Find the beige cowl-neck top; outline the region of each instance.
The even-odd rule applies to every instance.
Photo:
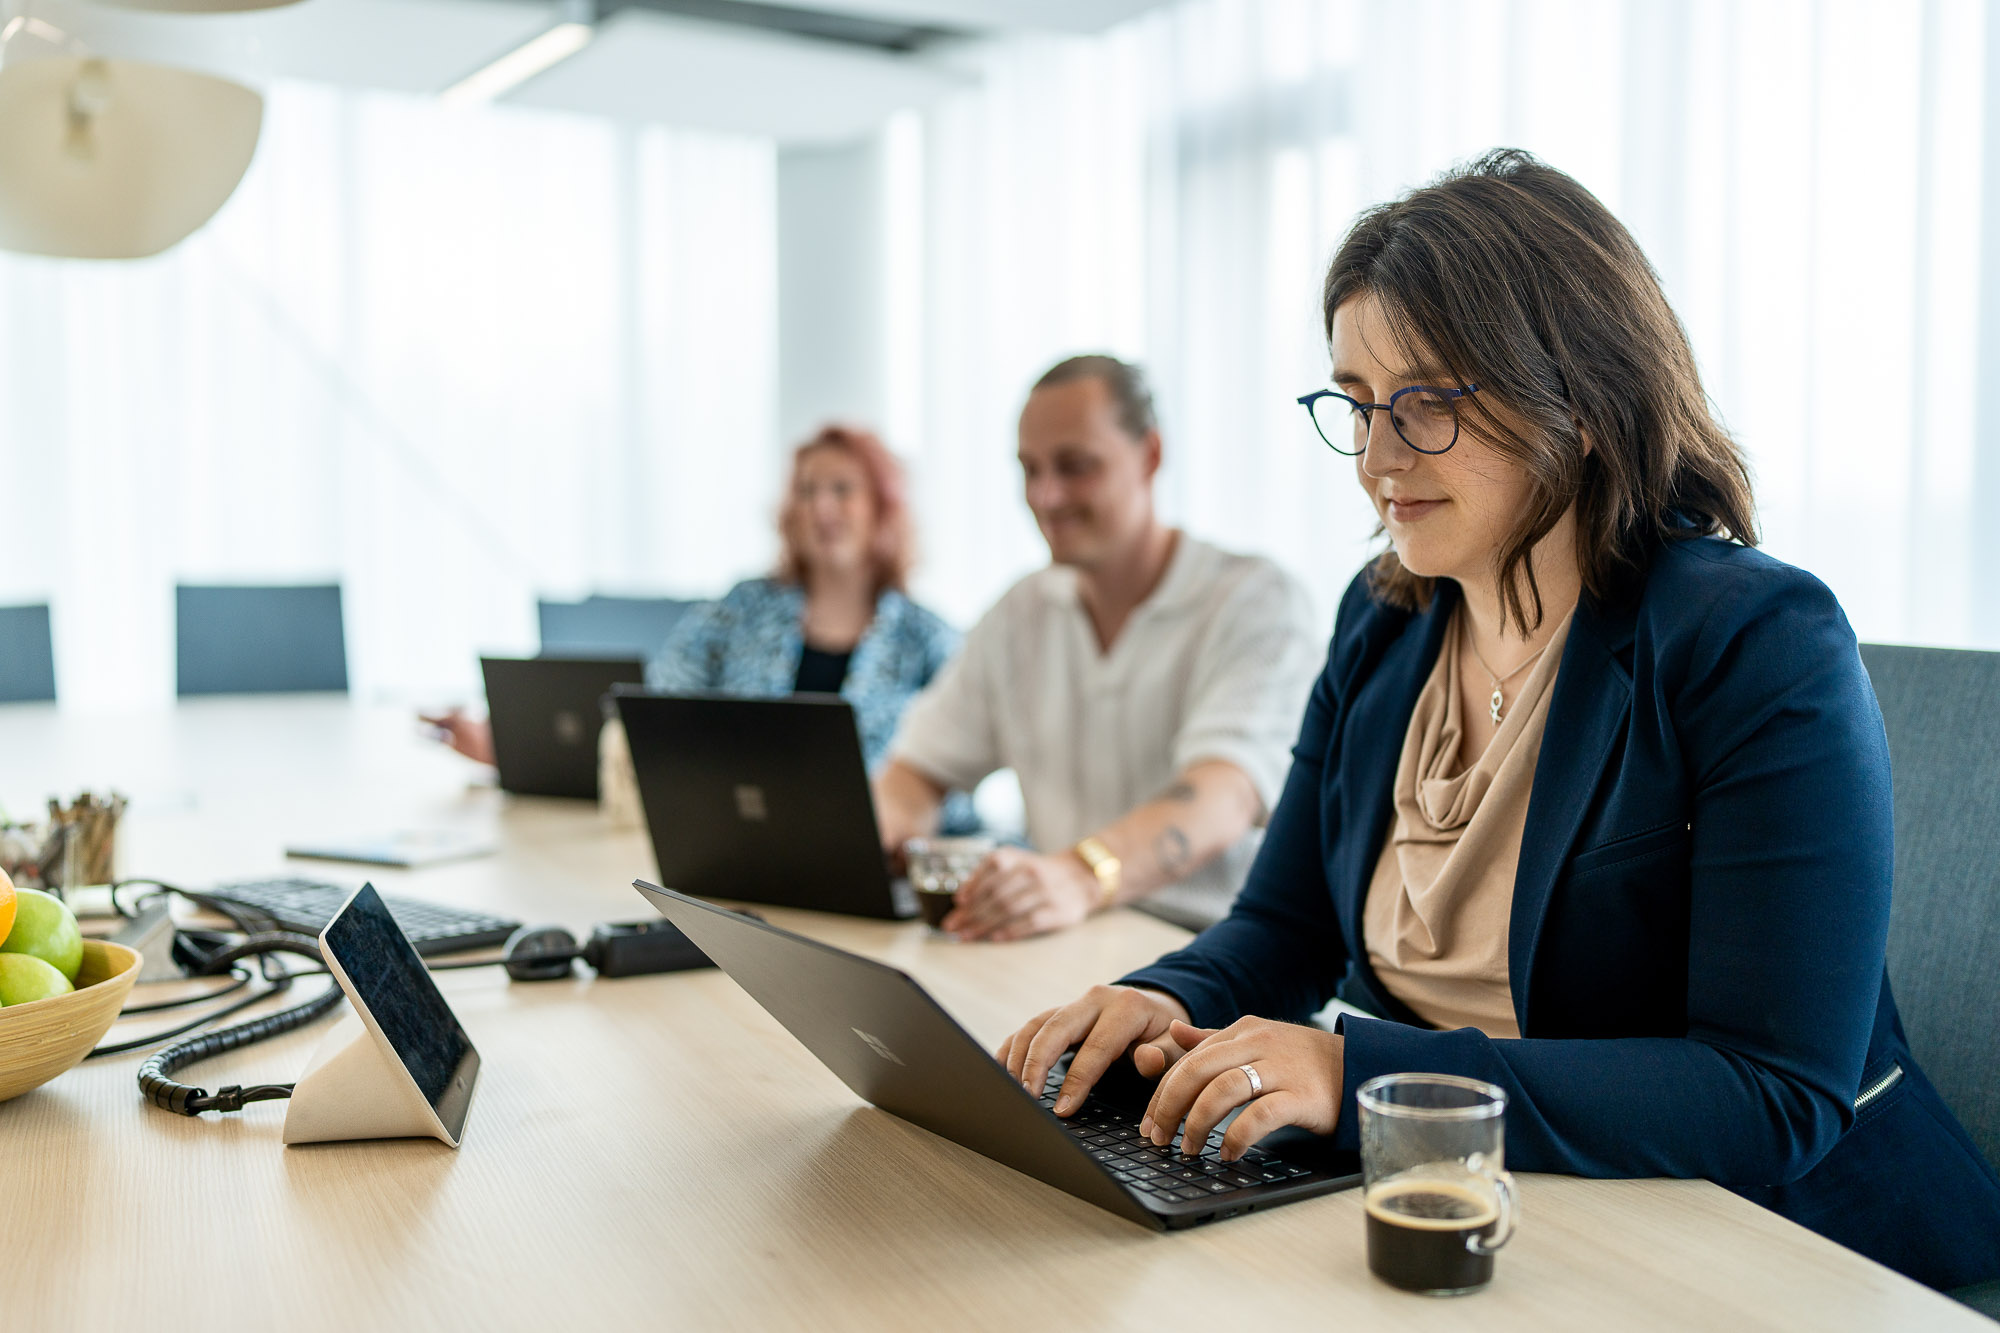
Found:
[[[1463,638],[1462,609],[1415,704],[1394,780],[1394,817],[1365,902],[1363,924],[1369,961],[1389,992],[1438,1028],[1475,1027],[1493,1037],[1519,1037],[1508,971],[1509,924],[1515,880],[1537,759],[1570,620],[1566,616],[1516,695],[1507,700],[1500,729],[1476,763],[1466,768],[1460,751],[1464,725],[1456,682]]]

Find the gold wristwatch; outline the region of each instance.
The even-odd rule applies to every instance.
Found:
[[[1099,838],[1090,835],[1074,845],[1073,852],[1088,868],[1100,885],[1100,895],[1095,910],[1104,910],[1113,904],[1120,889],[1122,874],[1122,862]]]

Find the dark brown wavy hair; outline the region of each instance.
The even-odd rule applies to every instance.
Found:
[[[1374,295],[1410,364],[1434,364],[1481,391],[1459,402],[1464,425],[1528,472],[1531,496],[1494,559],[1504,615],[1526,633],[1541,623],[1543,608],[1529,556],[1536,545],[1574,505],[1583,589],[1600,602],[1629,596],[1661,541],[1718,533],[1750,546],[1757,542],[1750,474],[1740,450],[1716,419],[1702,386],[1685,331],[1665,299],[1656,274],[1625,227],[1579,182],[1518,149],[1497,149],[1361,216],[1334,256],[1322,292],[1328,339],[1337,309],[1359,295]],[[1381,601],[1415,610],[1429,605],[1435,581],[1405,570],[1391,547],[1371,566],[1371,588]]]

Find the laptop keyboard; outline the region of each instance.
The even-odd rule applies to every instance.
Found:
[[[1138,1135],[1141,1112],[1090,1100],[1062,1123],[1065,1130],[1124,1185],[1159,1203],[1192,1202],[1226,1195],[1241,1189],[1287,1183],[1312,1174],[1254,1146],[1235,1162],[1222,1162],[1220,1151],[1224,1130],[1211,1131],[1199,1155],[1183,1157],[1178,1138],[1161,1148]],[[1052,1070],[1040,1102],[1052,1109],[1064,1072]]]
[[[223,902],[268,920],[281,929],[318,936],[353,892],[350,887],[296,878],[280,878],[219,885],[191,897]],[[420,955],[490,947],[504,943],[521,923],[485,913],[384,895],[385,906]]]

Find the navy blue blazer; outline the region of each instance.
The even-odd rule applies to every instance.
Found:
[[[1665,543],[1629,605],[1579,604],[1556,679],[1530,801],[1511,910],[1507,959],[1520,1039],[1432,1029],[1382,987],[1363,942],[1363,900],[1392,818],[1392,781],[1416,698],[1434,663],[1459,595],[1448,581],[1422,614],[1382,606],[1358,577],[1343,598],[1326,666],[1309,701],[1287,784],[1233,912],[1183,949],[1124,979],[1175,995],[1201,1026],[1222,1026],[1245,1014],[1301,1022],[1337,994],[1383,1018],[1344,1018],[1344,1088],[1337,1142],[1358,1142],[1354,1089],[1376,1074],[1422,1070],[1485,1078],[1508,1091],[1507,1155],[1515,1168],[1603,1177],[1707,1177],[1934,1287],[2000,1278],[2000,1182],[1910,1057],[1884,966],[1893,862],[1890,764],[1879,710],[1842,609],[1820,581],[1753,550],[1707,537]]]

